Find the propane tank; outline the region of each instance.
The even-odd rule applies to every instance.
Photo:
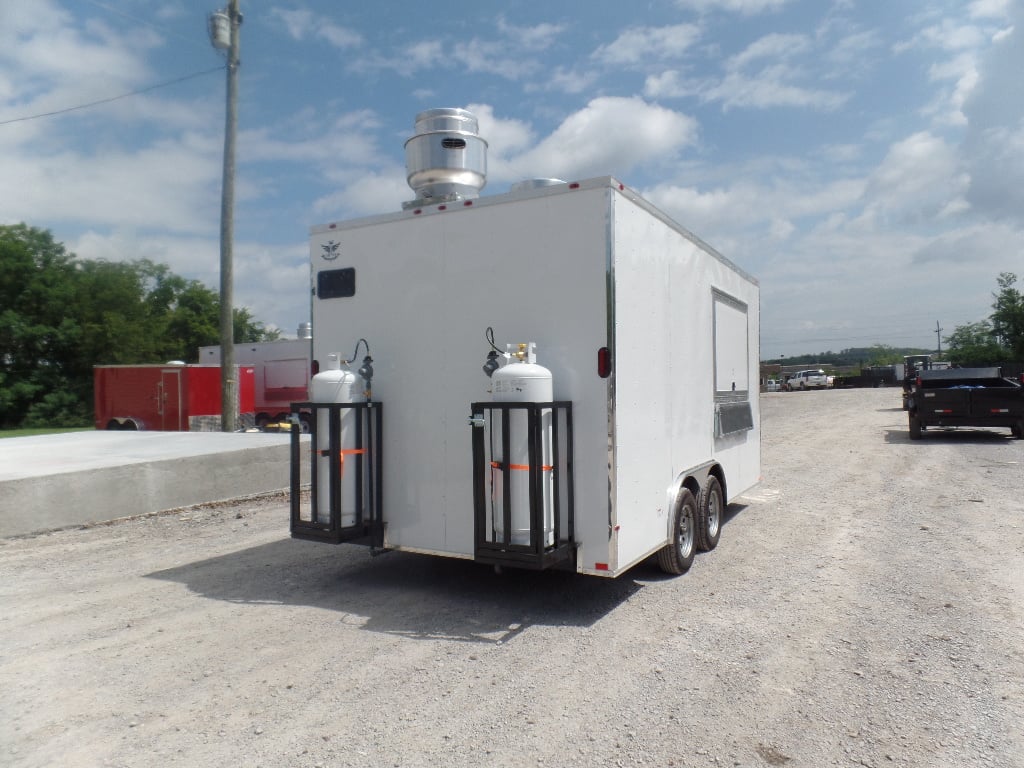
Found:
[[[510,414],[510,453],[506,460],[503,456],[501,424],[497,418],[492,426],[495,447],[491,474],[495,504],[493,522],[496,540],[504,540],[504,518],[501,508],[503,496],[501,466],[508,462],[511,487],[511,544],[530,545],[529,466],[528,416],[526,411],[513,410]],[[553,402],[553,382],[550,370],[536,363],[535,342],[515,345],[509,344],[505,355],[509,362],[492,374],[492,402]],[[541,450],[542,492],[539,502],[543,507],[543,541],[545,546],[552,546],[554,542],[552,409],[541,409]]]
[[[341,367],[341,361],[337,352],[327,355],[327,368],[312,377],[310,387],[311,402],[315,404],[345,404],[357,402],[360,392],[356,385],[357,377],[354,373]],[[316,429],[317,493],[317,522],[328,523],[332,503],[330,489],[330,469],[332,459],[329,454],[330,442],[330,410],[325,408],[318,408]],[[354,424],[355,415],[351,409],[341,409],[340,438],[341,455],[337,460],[341,462],[341,486],[340,491],[341,513],[341,527],[348,527],[356,524],[355,480],[354,469],[350,468],[346,476],[346,455],[353,455],[355,431]]]

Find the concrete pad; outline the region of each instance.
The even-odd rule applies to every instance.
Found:
[[[96,431],[0,439],[0,536],[9,536],[112,519],[286,489],[290,481],[290,436],[286,434],[205,432],[201,433]]]

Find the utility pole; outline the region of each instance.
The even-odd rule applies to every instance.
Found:
[[[937,335],[937,357],[941,358],[942,353],[941,342],[941,333],[943,329],[939,326],[939,322],[936,320],[936,329],[935,331]]]
[[[211,44],[217,49],[226,50],[227,60],[226,108],[223,165],[220,244],[220,335],[222,432],[234,432],[237,428],[239,401],[234,348],[233,319],[233,228],[235,153],[235,141],[237,126],[237,79],[239,63],[239,28],[242,22],[242,15],[239,10],[239,0],[229,0],[228,8],[210,15]]]

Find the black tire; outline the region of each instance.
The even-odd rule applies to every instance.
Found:
[[[909,435],[911,440],[920,440],[922,437],[922,426],[919,418],[913,415],[909,416]]]
[[[1011,433],[1015,439],[1024,439],[1024,418],[1016,425],[1011,427]]]
[[[668,574],[679,575],[688,571],[692,564],[696,551],[696,528],[699,515],[697,501],[689,490],[684,488],[679,492],[672,518],[672,540],[658,554],[658,563],[661,570]]]
[[[725,508],[725,503],[723,489],[717,477],[710,475],[701,493],[699,508],[700,511],[696,533],[696,541],[699,551],[711,551],[719,544],[721,529]]]

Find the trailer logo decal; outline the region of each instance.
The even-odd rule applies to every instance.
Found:
[[[323,251],[322,257],[326,260],[335,260],[339,255],[340,244],[330,239],[326,244],[322,244],[321,247]]]

